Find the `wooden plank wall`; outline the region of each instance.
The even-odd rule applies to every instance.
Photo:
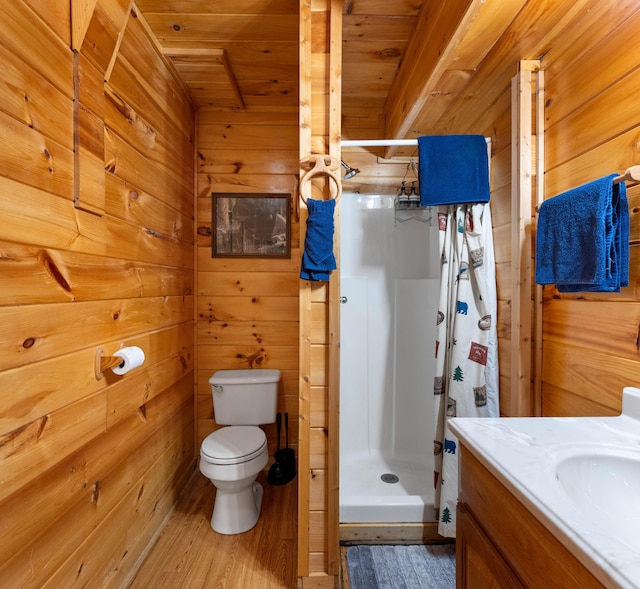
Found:
[[[568,25],[567,33],[544,57],[546,79],[545,140],[546,151],[545,198],[611,173],[622,172],[631,165],[640,163],[640,103],[637,99],[640,83],[636,41],[640,32],[640,6],[632,2],[613,2],[581,19],[578,27]],[[631,222],[630,285],[619,293],[560,295],[554,287],[544,287],[543,323],[542,411],[543,415],[597,415],[617,413],[621,410],[621,391],[624,386],[637,386],[640,369],[640,293],[638,289],[640,274],[640,230],[637,212],[640,201],[640,185],[628,189]]]
[[[546,88],[545,129],[545,168],[544,189],[546,198],[614,171],[621,172],[640,161],[640,107],[635,99],[639,73],[633,40],[640,30],[637,2],[620,0],[604,5],[594,0],[546,3],[529,1],[474,73],[464,94],[450,104],[447,114],[434,124],[433,133],[482,133],[492,138],[491,200],[497,268],[501,414],[512,415],[510,372],[514,346],[511,341],[512,259],[512,248],[510,84],[521,59],[541,59]],[[559,295],[554,288],[545,287],[543,310],[542,383],[542,413],[546,415],[576,415],[614,413],[620,411],[621,387],[636,383],[639,327],[636,287],[639,262],[636,210],[640,187],[629,189],[631,218],[631,285],[619,294]],[[391,166],[375,165],[370,150],[359,148],[343,152],[344,160],[362,169],[362,174],[344,184],[362,191],[374,184],[392,185],[399,178],[386,172]],[[347,118],[343,127],[343,138],[368,137],[375,126]]]
[[[16,0],[3,6],[0,58],[3,79],[0,85],[0,323],[0,525],[4,538],[0,548],[0,584],[4,587],[121,587],[171,510],[178,493],[194,469],[193,391],[194,387],[194,336],[193,111],[185,94],[166,69],[127,0],[83,2]],[[147,356],[143,366],[121,377],[109,371],[98,381],[93,365],[99,346],[109,355],[123,345],[139,345]],[[85,26],[75,38],[79,52],[71,51],[71,12],[82,3]],[[99,205],[87,213],[86,200]]]
[[[299,222],[293,205],[291,223],[292,246],[290,259],[232,258],[212,258],[212,193],[290,193],[293,204],[297,189],[298,153],[298,118],[297,95],[292,95],[290,101],[265,99],[264,104],[250,104],[243,110],[201,108],[198,116],[197,185],[197,345],[198,353],[196,422],[198,448],[204,437],[216,429],[209,378],[215,371],[223,369],[274,368],[282,370],[277,411],[289,413],[289,443],[297,450],[298,428],[298,318],[300,251]],[[276,424],[262,426],[268,437],[270,456],[276,449]],[[281,444],[285,442],[283,426]]]
[[[492,209],[497,268],[501,414],[512,415],[510,372],[514,346],[511,340],[510,311],[512,292],[511,266],[514,255],[510,244],[512,229],[510,154],[510,125],[508,86],[517,69],[519,60],[542,57],[541,66],[545,73],[545,168],[544,189],[546,198],[614,171],[622,171],[640,160],[640,150],[638,146],[639,108],[633,98],[638,75],[637,60],[631,57],[634,52],[633,39],[640,29],[637,3],[621,0],[604,6],[593,0],[578,2],[528,3],[477,70],[464,97],[451,106],[450,114],[438,124],[437,132],[484,132],[493,138],[492,179]],[[638,322],[634,315],[637,252],[631,247],[631,286],[618,295],[596,295],[560,296],[553,288],[545,287],[543,311],[542,381],[542,415],[579,415],[619,412],[622,386],[634,383],[638,354],[637,342]],[[632,245],[638,236],[633,212],[638,195],[638,187],[630,190],[630,209],[632,213]]]
[[[544,192],[546,198],[612,172],[623,171],[640,160],[638,137],[640,113],[633,97],[638,70],[633,57],[633,38],[640,30],[638,6],[630,0],[620,0],[604,6],[594,0],[582,0],[578,2],[556,2],[545,5],[529,1],[479,67],[464,96],[451,106],[449,114],[439,122],[435,132],[483,132],[492,138],[492,210],[497,269],[501,414],[513,415],[510,378],[512,357],[518,351],[511,338],[510,309],[513,295],[512,260],[521,253],[511,251],[512,224],[510,154],[511,116],[507,89],[521,59],[540,59],[545,76],[545,163]],[[553,287],[544,287],[541,375],[532,374],[532,380],[542,377],[542,415],[614,414],[620,410],[622,386],[633,384],[638,354],[637,342],[638,322],[634,317],[635,285],[638,265],[635,241],[639,237],[634,213],[638,187],[629,190],[632,222],[631,286],[618,295],[559,295]],[[535,231],[530,235],[535,253]],[[531,216],[535,214],[532,194]]]

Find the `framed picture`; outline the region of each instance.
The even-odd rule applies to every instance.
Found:
[[[291,194],[272,194],[212,193],[213,216],[212,225],[214,229],[212,241],[212,257],[247,257],[290,258],[291,252],[290,220],[291,216]]]

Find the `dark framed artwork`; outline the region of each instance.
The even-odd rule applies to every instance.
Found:
[[[291,198],[291,194],[221,193],[212,193],[213,228],[212,245],[212,257],[247,257],[290,258],[291,252]]]

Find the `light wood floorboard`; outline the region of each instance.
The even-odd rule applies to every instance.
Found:
[[[214,503],[215,487],[197,471],[182,494],[174,513],[130,585],[130,589],[147,589],[151,588],[174,589],[184,588],[247,589],[295,589],[297,585],[296,550],[297,479],[283,486],[271,486],[266,481],[266,473],[260,473],[257,480],[264,485],[264,495],[259,522],[253,529],[242,534],[227,536],[216,533],[209,526]]]

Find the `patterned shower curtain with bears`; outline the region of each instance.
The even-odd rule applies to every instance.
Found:
[[[441,256],[440,297],[437,320],[436,365],[434,388],[435,416],[435,436],[434,440],[435,470],[434,474],[435,504],[439,524],[438,531],[444,537],[455,537],[458,488],[458,441],[446,425],[450,417],[499,417],[496,315],[497,301],[494,252],[489,204],[458,205],[438,208],[439,243]]]

